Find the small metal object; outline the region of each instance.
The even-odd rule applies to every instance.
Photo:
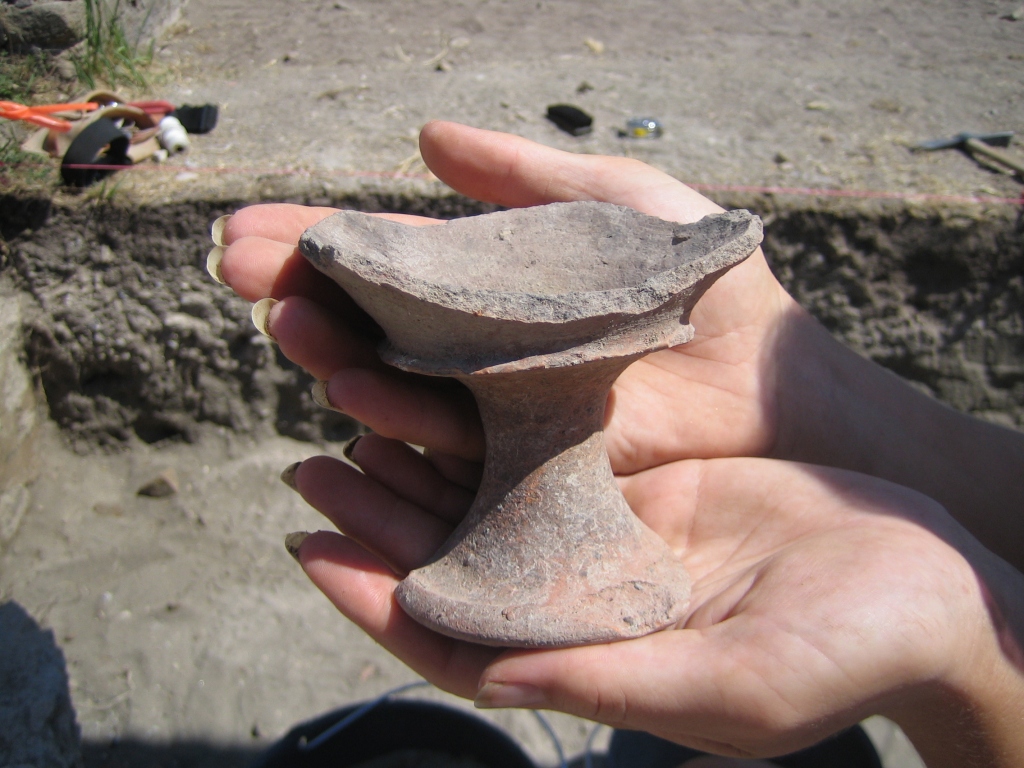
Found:
[[[646,117],[641,118],[634,118],[627,121],[625,135],[631,138],[657,138],[661,136],[663,132],[663,128],[661,122],[654,118]]]
[[[922,142],[915,146],[914,149],[927,151],[957,147],[964,144],[969,140],[976,140],[992,146],[1008,147],[1014,134],[1013,130],[988,134],[964,132],[947,139],[940,139]]]
[[[930,151],[951,148],[960,148],[970,153],[982,155],[1011,169],[1020,175],[1024,175],[1024,162],[997,150],[992,147],[1008,147],[1014,134],[1011,130],[1010,131],[984,134],[974,133],[961,133],[947,139],[941,139],[923,142],[912,148],[917,151]]]

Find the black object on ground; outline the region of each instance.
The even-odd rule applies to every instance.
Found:
[[[171,115],[177,118],[188,133],[194,135],[209,133],[215,128],[218,118],[218,106],[213,104],[207,104],[202,106],[184,105],[177,108]]]
[[[588,114],[577,107],[565,104],[548,105],[546,117],[560,129],[574,136],[579,136],[592,132],[593,118]]]
[[[62,158],[61,173],[63,181],[70,186],[86,187],[120,167],[131,165],[132,161],[127,155],[130,139],[129,134],[122,130],[110,118],[101,117],[86,126],[72,142]],[[95,166],[112,166],[109,170]]]
[[[430,754],[450,757],[452,765],[477,764],[483,768],[535,768],[534,763],[508,735],[481,718],[445,705],[424,701],[389,701],[381,702],[324,743],[314,749],[302,749],[304,745],[363,705],[358,704],[340,709],[294,727],[255,762],[250,768],[346,768],[395,754],[397,764],[407,764],[409,756],[398,753],[422,752],[427,762],[437,764],[437,760],[429,760]]]
[[[882,768],[882,764],[872,743],[861,726],[854,726],[816,745],[788,755],[767,759],[768,763],[784,768]],[[639,731],[616,730],[613,734],[608,749],[608,768],[685,768],[687,761],[707,754]]]

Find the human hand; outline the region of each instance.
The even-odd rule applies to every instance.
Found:
[[[760,249],[744,263],[732,269],[705,294],[690,317],[697,334],[690,344],[650,355],[627,370],[616,384],[609,404],[606,438],[614,471],[631,472],[691,456],[758,455],[767,452],[778,441],[775,338],[787,312],[800,312],[771,275]],[[329,401],[377,432],[471,460],[482,458],[482,437],[472,401],[461,388],[438,388],[438,382],[399,373],[380,365],[373,350],[376,340],[352,331],[358,314],[337,288],[313,270],[294,249],[300,233],[333,210],[284,206],[257,206],[239,211],[225,225],[221,274],[238,293],[253,301],[269,296],[283,300],[272,310],[268,324],[283,353],[328,383]],[[425,161],[440,178],[467,196],[508,206],[527,206],[559,201],[593,199],[624,205],[671,221],[692,222],[721,209],[672,178],[637,161],[563,153],[519,138],[445,123],[426,125],[420,142]],[[415,217],[390,216],[408,223],[430,223]]]
[[[836,342],[777,283],[759,250],[708,289],[690,317],[697,333],[689,344],[653,354],[632,365],[617,381],[609,397],[605,438],[614,472],[627,475],[688,457],[767,456],[856,470],[912,487],[938,500],[984,544],[1019,568],[1024,567],[1024,517],[1013,513],[1024,491],[1024,435],[954,413]],[[325,382],[328,401],[380,434],[428,447],[437,465],[470,480],[477,471],[463,462],[482,458],[483,440],[474,403],[466,391],[452,382],[413,376],[384,367],[376,356],[373,324],[334,283],[317,273],[294,248],[301,233],[334,209],[271,205],[242,209],[225,224],[220,272],[233,289],[250,301],[271,297],[283,300],[269,313],[269,327],[284,354]],[[454,189],[471,197],[512,207],[586,199],[620,204],[673,221],[692,222],[721,209],[673,178],[634,160],[564,153],[515,137],[447,123],[430,123],[422,130],[420,150],[429,167]],[[425,218],[391,215],[410,224],[438,223]]]
[[[947,498],[942,483],[967,478],[971,492],[957,498],[961,514],[981,487],[963,457],[979,440],[960,440],[946,417],[930,408],[906,408],[908,388],[836,345],[796,307],[771,276],[759,252],[713,285],[691,316],[698,334],[689,346],[652,355],[631,367],[616,385],[609,403],[606,438],[615,471],[649,479],[687,457],[770,454],[867,469]],[[461,459],[480,459],[483,444],[473,402],[461,388],[387,369],[376,358],[372,325],[334,285],[315,272],[294,250],[300,232],[332,211],[288,206],[258,206],[238,212],[225,227],[222,273],[235,290],[251,301],[267,296],[285,299],[271,311],[270,329],[285,354],[328,383],[329,400],[379,433],[430,447],[430,466],[392,462],[356,480],[339,467],[315,469],[324,458],[304,463],[300,471],[307,498],[336,517],[342,513],[329,500],[315,501],[315,489],[337,472],[350,504],[361,499],[367,510],[393,503],[395,515],[379,518],[350,515],[339,524],[378,555],[373,556],[350,540],[335,540],[321,553],[321,534],[309,540],[302,551],[316,580],[365,626],[388,632],[389,648],[463,695],[475,695],[466,672],[487,669],[495,651],[450,641],[428,642],[388,597],[395,577],[388,563],[400,573],[426,557],[459,515],[473,485],[474,470]],[[671,178],[629,160],[568,155],[507,136],[437,123],[424,129],[423,156],[440,177],[463,193],[506,205],[529,205],[560,200],[597,199],[627,205],[664,218],[690,222],[718,209]],[[851,720],[857,707],[834,704],[818,724],[779,727],[776,714],[737,709],[737,717],[769,718],[751,730],[761,748],[820,731]],[[1003,447],[998,462],[979,450],[974,458],[988,469],[1014,462],[1004,443],[985,432],[985,442]],[[994,525],[989,541],[1020,553],[1006,528]],[[566,696],[553,706],[586,713],[581,700]],[[374,476],[403,490],[398,496],[370,482]],[[590,662],[579,669],[592,669],[598,649],[581,649]],[[362,453],[381,439],[373,435],[359,442]],[[829,557],[819,551],[816,567],[828,569]],[[921,456],[939,455],[943,461],[927,464]],[[386,609],[388,625],[375,625]]]
[[[1020,575],[983,549],[934,502],[910,490],[854,473],[759,459],[688,460],[656,468],[620,480],[627,499],[641,519],[678,551],[694,582],[690,609],[679,627],[630,641],[561,650],[503,651],[442,637],[407,617],[392,596],[399,579],[433,554],[472,499],[471,491],[442,477],[423,456],[401,443],[370,434],[356,442],[352,455],[364,474],[325,456],[306,460],[294,474],[298,491],[347,535],[319,532],[304,539],[297,553],[307,574],[343,613],[427,680],[487,707],[518,706],[560,710],[619,727],[641,729],[704,751],[741,756],[768,756],[801,749],[869,715],[881,712],[902,724],[930,765],[1009,765],[1022,736],[1017,719],[1024,703],[1024,584]]]

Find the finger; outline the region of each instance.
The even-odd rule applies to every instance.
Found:
[[[462,697],[473,698],[482,670],[501,651],[450,639],[438,634],[412,620],[397,604],[393,595],[398,579],[383,562],[351,540],[333,533],[320,532],[311,535],[303,541],[299,551],[300,563],[310,578],[341,612],[396,657],[433,684]]]
[[[473,501],[474,493],[444,478],[423,455],[404,442],[385,438],[379,435],[371,433],[359,438],[347,448],[346,455],[360,467],[366,475],[398,496],[436,516],[453,526],[463,518]]]
[[[856,717],[804,718],[788,695],[801,686],[772,686],[771,681],[793,680],[794,670],[801,670],[802,681],[821,674],[839,683],[833,666],[794,635],[761,653],[764,640],[757,625],[740,617],[707,630],[670,630],[629,641],[571,649],[509,654],[496,660],[482,675],[477,706],[522,706],[554,709],[615,727],[645,730],[662,737],[708,751],[739,756],[779,754],[811,745]]]
[[[482,479],[483,465],[478,461],[468,460],[428,448],[424,452],[424,456],[444,478],[474,493],[478,489]]]
[[[295,246],[304,231],[329,216],[337,213],[340,209],[289,204],[260,204],[241,209],[230,217],[223,226],[222,239],[224,244],[229,245],[244,237],[257,237]],[[385,213],[373,215],[412,225],[444,223],[442,221],[419,216]]]
[[[424,386],[417,378],[396,375],[387,370],[348,369],[335,373],[327,383],[326,394],[330,405],[364,424],[377,434],[457,456],[469,460],[482,460],[484,450],[483,431],[472,395],[463,388],[447,387],[441,378],[436,386]]]
[[[436,120],[425,125],[420,134],[421,155],[431,171],[451,187],[472,198],[512,207],[520,207],[581,200],[595,200],[623,205],[672,221],[691,222],[722,209],[672,177],[636,160],[569,153],[543,146],[523,138]]]
[[[343,462],[325,455],[304,460],[295,471],[295,484],[305,500],[334,523],[339,530],[388,563],[392,570],[402,574],[420,566],[440,547],[451,532],[452,527],[437,517],[424,511]]]
[[[316,270],[293,246],[262,237],[243,237],[224,249],[219,266],[222,279],[244,299],[254,302],[265,297],[280,299],[295,295],[303,296],[350,318],[359,318],[363,325],[371,321],[335,282]]]
[[[305,206],[290,204],[261,204],[243,208],[231,215],[223,227],[222,240],[225,245],[230,245],[242,238],[255,237],[266,239],[293,246],[297,244],[300,236],[306,229],[338,211],[334,208]]]
[[[289,296],[273,306],[268,313],[265,329],[278,344],[284,355],[319,380],[329,379],[334,373],[345,368],[384,368],[376,350],[376,345],[364,335],[353,332],[351,326],[320,305],[300,296]]]
[[[672,547],[674,551],[692,556],[692,540],[696,505],[701,498],[701,483],[704,477],[705,465],[704,460],[695,459],[674,462],[660,467],[617,478],[619,487],[630,508],[649,527]],[[687,566],[693,576],[692,566],[688,561]]]

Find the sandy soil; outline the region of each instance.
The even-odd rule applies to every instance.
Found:
[[[416,677],[340,616],[308,581],[282,546],[285,532],[324,528],[323,520],[276,477],[284,466],[318,452],[315,447],[285,438],[266,438],[253,443],[215,429],[195,443],[105,456],[75,454],[64,447],[60,436],[47,429],[42,441],[47,459],[33,489],[33,503],[3,559],[3,589],[54,634],[67,659],[71,694],[86,745],[87,765],[142,765],[144,754],[161,765],[243,765],[259,749],[298,722],[351,702],[370,698]],[[525,713],[500,713],[494,717],[545,763],[554,763],[554,752],[542,729]],[[154,476],[173,468],[182,487],[178,494],[161,500],[136,495],[136,490]],[[580,752],[588,727],[567,717],[554,717],[569,751]],[[438,692],[414,694],[466,705]]]
[[[317,0],[291,3],[283,25],[278,4],[224,0],[191,4],[157,56],[177,74],[164,88],[172,99],[221,103],[224,118],[216,133],[196,144],[191,160],[198,165],[345,172],[414,170],[416,130],[428,119],[443,118],[515,133],[573,151],[636,156],[691,182],[1019,196],[1020,189],[1009,177],[979,167],[956,151],[911,155],[907,145],[964,131],[1014,130],[1024,125],[1024,100],[1019,85],[1024,62],[1024,20],[1011,21],[1017,0],[939,1],[847,0],[825,3],[790,0],[699,2],[502,2],[498,0],[429,0],[417,3]],[[560,132],[543,117],[547,104],[573,102],[595,116],[594,132],[579,139]],[[628,141],[616,136],[628,118],[649,115],[663,120],[667,133],[658,141]]]

